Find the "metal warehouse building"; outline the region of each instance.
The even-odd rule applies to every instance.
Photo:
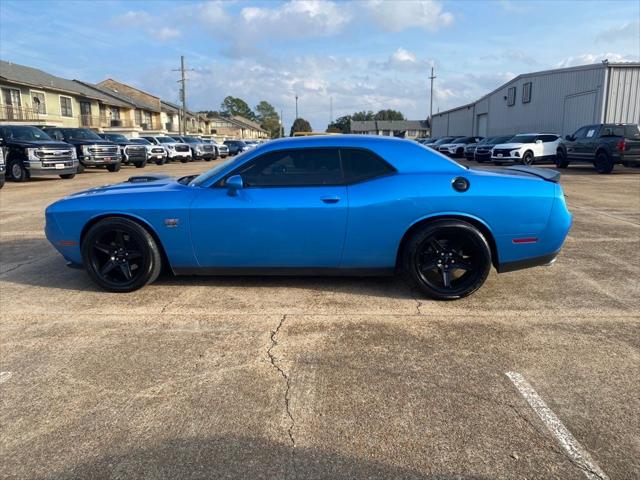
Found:
[[[640,123],[640,63],[604,63],[545,71],[520,75],[473,103],[433,115],[432,136],[467,135],[490,136],[532,132],[551,132],[563,135],[572,133],[580,126],[592,123]]]

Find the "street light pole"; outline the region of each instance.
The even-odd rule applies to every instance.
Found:
[[[295,107],[296,115],[296,119],[299,118],[298,115],[298,98],[299,98],[297,94],[295,97]]]
[[[430,81],[430,108],[429,112],[430,112],[429,117],[429,121],[431,124],[432,120],[433,102],[433,86],[434,80],[436,77],[434,74],[434,69],[435,68],[431,67],[431,76],[429,77]]]

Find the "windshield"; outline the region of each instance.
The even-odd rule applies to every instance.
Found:
[[[434,142],[434,145],[441,145],[447,143],[448,143],[456,137],[445,137],[443,138],[438,140]]]
[[[516,135],[508,142],[511,143],[534,143],[536,139],[537,135]]]
[[[202,142],[198,139],[194,137],[188,137],[186,136],[181,138],[188,143],[200,143]]]
[[[148,140],[141,138],[137,138],[135,139],[131,139],[130,141],[137,144],[151,145],[151,141],[150,143]]]
[[[511,141],[514,137],[512,136],[504,136],[500,137],[494,137],[490,143],[495,144],[506,143]]]
[[[130,141],[123,135],[117,134],[106,134],[105,137],[107,139],[116,142],[126,142]]]
[[[29,141],[32,140],[42,141],[49,140],[53,140],[46,133],[39,129],[35,127],[25,126],[17,126],[5,129],[8,134],[8,139],[21,140]]]
[[[199,186],[215,176],[225,168],[230,165],[237,162],[241,161],[248,152],[243,152],[243,153],[229,159],[215,166],[211,169],[203,173],[195,178],[190,184],[194,186]]]
[[[87,129],[62,129],[60,130],[66,140],[104,140],[91,130]]]
[[[170,137],[156,137],[156,140],[160,143],[176,143],[176,141],[174,138]]]

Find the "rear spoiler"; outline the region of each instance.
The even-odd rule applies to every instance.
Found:
[[[561,175],[557,170],[550,169],[533,167],[521,165],[511,166],[505,167],[506,170],[516,171],[517,172],[524,173],[536,176],[544,180],[555,183],[559,182]]]

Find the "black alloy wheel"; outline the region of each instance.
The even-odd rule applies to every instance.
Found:
[[[564,149],[558,149],[556,155],[555,159],[555,163],[556,167],[561,168],[563,169],[568,167],[569,163],[567,159],[567,155]]]
[[[599,152],[596,157],[594,162],[594,166],[596,170],[599,174],[609,174],[613,171],[614,165],[613,161],[609,157],[605,152]]]
[[[141,225],[129,219],[116,217],[111,217],[100,221],[92,227],[86,235],[82,243],[82,254],[85,267],[92,280],[106,290],[113,292],[130,292],[152,282],[158,277],[161,267],[161,255],[154,239]]]
[[[428,224],[417,232],[408,243],[405,253],[404,269],[417,287],[430,297],[441,300],[457,299],[469,295],[482,286],[491,269],[491,251],[486,239],[479,230],[472,225],[459,220],[442,220]]]
[[[526,152],[523,157],[523,162],[522,160],[523,165],[525,165],[529,166],[533,165],[535,160],[532,152]]]

